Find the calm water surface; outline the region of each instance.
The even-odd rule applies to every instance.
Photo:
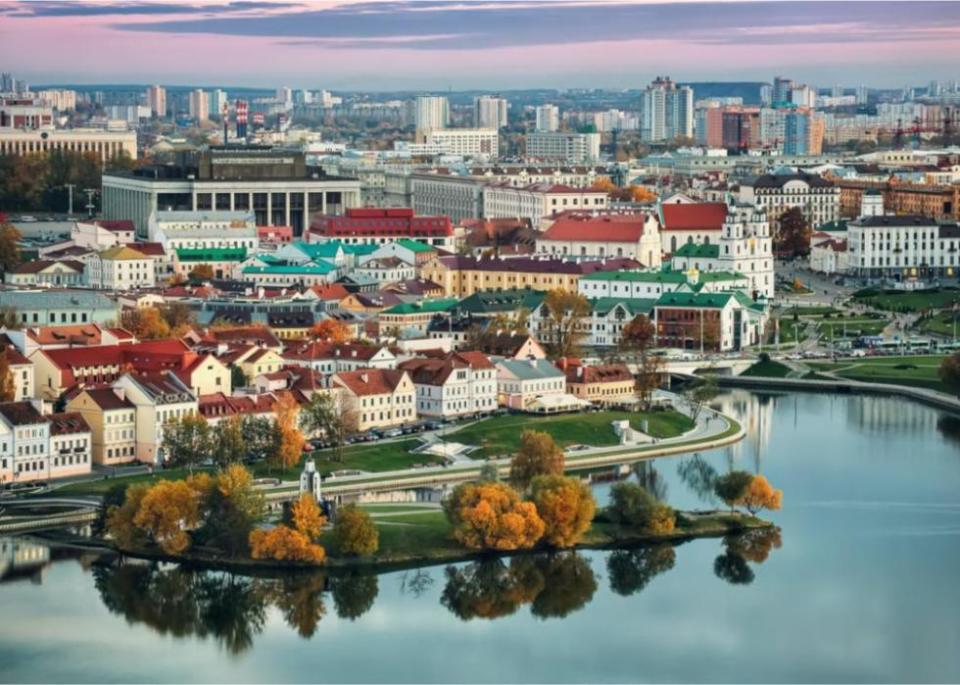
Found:
[[[371,576],[327,578],[320,574],[282,580],[256,579],[136,564],[113,568],[11,540],[0,542],[0,681],[149,681],[516,682],[731,681],[770,682],[960,681],[960,422],[931,409],[895,399],[798,394],[776,396],[739,392],[721,397],[720,405],[749,424],[750,438],[734,448],[654,462],[635,474],[680,509],[713,506],[697,492],[705,474],[734,467],[762,472],[784,492],[784,510],[773,515],[782,533],[732,540],[708,539],[672,547],[536,557]],[[608,486],[597,486],[598,496],[605,499]]]

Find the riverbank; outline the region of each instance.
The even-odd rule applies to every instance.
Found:
[[[332,573],[352,573],[357,571],[378,573],[473,561],[482,559],[548,552],[553,548],[539,545],[531,549],[498,552],[468,550],[453,539],[451,526],[441,512],[391,517],[389,525],[379,525],[380,547],[377,553],[368,557],[344,557],[336,555],[330,530],[324,532],[318,542],[328,550],[328,557],[323,564],[318,565],[285,561],[221,557],[195,550],[179,556],[168,555],[157,549],[121,550],[104,538],[87,538],[60,531],[47,531],[33,536],[46,542],[84,551],[170,563],[179,563],[200,568],[252,575],[266,575],[296,571],[328,569]],[[636,532],[597,518],[580,543],[571,548],[575,550],[605,550],[655,544],[680,544],[694,539],[722,537],[751,530],[774,528],[772,522],[738,512],[712,511],[708,512],[677,512],[676,528],[670,533],[656,534]]]
[[[796,390],[820,392],[834,392],[844,394],[860,393],[867,394],[902,396],[936,408],[960,415],[960,399],[929,389],[883,383],[879,383],[822,377],[817,379],[778,378],[772,377],[716,376],[717,382],[720,387],[734,387],[750,389]]]

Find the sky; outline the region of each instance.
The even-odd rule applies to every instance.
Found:
[[[737,1],[709,3],[630,0],[272,0],[116,0],[25,1],[0,0],[0,68],[34,84],[160,83],[166,85],[211,85],[359,90],[435,90],[592,87],[640,88],[661,73],[680,81],[767,81],[780,74],[817,86],[866,84],[873,87],[915,86],[933,80],[960,79],[960,2],[847,2]]]

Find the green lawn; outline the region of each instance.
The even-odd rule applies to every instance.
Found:
[[[414,454],[410,451],[421,444],[418,439],[405,439],[395,441],[353,445],[345,448],[343,461],[335,461],[335,451],[327,449],[314,452],[308,456],[314,459],[318,470],[325,476],[334,471],[348,469],[373,472],[377,472],[408,468],[415,464],[441,464],[444,460],[440,457],[424,454]],[[309,457],[305,456],[297,466],[280,471],[263,462],[254,465],[253,470],[256,477],[279,477],[283,480],[292,480],[298,478],[302,470],[303,461]]]
[[[404,560],[414,556],[424,557],[457,555],[468,552],[460,544],[453,540],[451,533],[451,527],[442,511],[429,514],[410,515],[410,521],[396,522],[393,517],[381,520],[378,525],[379,535],[379,549],[376,556],[380,561]],[[331,534],[327,533],[320,541],[325,546],[333,548],[332,540],[326,539]]]
[[[518,448],[521,433],[525,428],[548,432],[557,443],[564,447],[577,444],[596,446],[608,446],[617,445],[619,441],[612,428],[611,422],[615,420],[629,420],[634,428],[642,429],[642,419],[647,419],[649,433],[658,438],[675,437],[694,427],[690,418],[673,410],[655,412],[641,412],[609,411],[593,413],[578,413],[543,417],[523,415],[513,415],[489,418],[450,433],[448,440],[482,447],[469,456],[476,458],[511,455]]]
[[[865,358],[832,363],[826,362],[810,362],[809,367],[823,371],[831,371],[839,377],[869,382],[886,383],[916,387],[922,387],[949,393],[951,391],[939,380],[938,370],[943,357],[930,355],[919,356]]]
[[[832,340],[854,339],[862,335],[880,335],[890,322],[885,319],[863,318],[847,319],[825,320],[817,325],[818,333],[822,339],[827,341]]]
[[[940,312],[933,316],[920,322],[918,329],[921,333],[935,334],[947,337],[952,337],[955,331],[960,332],[960,320],[958,320],[958,326],[955,330],[954,323],[954,316],[952,311],[949,310]]]
[[[425,505],[420,505],[404,503],[396,504],[359,504],[358,507],[372,515],[397,513],[395,514],[418,512],[437,512],[436,507]]]
[[[807,322],[803,320],[796,322],[791,320],[781,319],[779,327],[779,342],[783,344],[803,342],[807,337],[806,330]],[[775,344],[777,341],[776,331],[771,327],[767,337],[766,344],[771,345]]]
[[[929,290],[909,291],[899,291],[887,290],[881,291],[869,289],[858,292],[853,296],[856,301],[879,309],[891,311],[911,312],[926,309],[941,309],[949,307],[956,303],[960,303],[960,289],[954,288],[938,288]]]
[[[833,307],[824,305],[818,306],[811,305],[809,306],[797,306],[784,308],[782,314],[783,317],[796,315],[801,316],[822,316],[836,313],[839,311]]]
[[[751,377],[780,378],[787,377],[791,371],[789,367],[775,360],[769,360],[765,361],[758,361],[741,374],[742,376]]]
[[[162,480],[177,480],[185,478],[188,474],[187,468],[175,468],[174,469],[158,470],[152,475],[146,474],[72,483],[56,488],[54,493],[58,495],[103,495],[114,485],[120,483],[127,485],[146,483],[152,484]],[[206,469],[194,469],[195,473]]]

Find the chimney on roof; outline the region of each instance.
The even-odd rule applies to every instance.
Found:
[[[369,375],[366,373],[362,373],[360,376],[361,381],[364,383],[369,383]]]

